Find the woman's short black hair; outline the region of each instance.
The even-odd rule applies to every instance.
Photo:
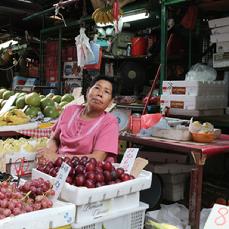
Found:
[[[97,82],[100,80],[104,80],[110,82],[112,86],[112,97],[113,99],[116,95],[116,85],[114,79],[110,77],[102,75],[100,75],[96,77],[91,81],[90,86],[91,87],[93,87],[96,83]]]

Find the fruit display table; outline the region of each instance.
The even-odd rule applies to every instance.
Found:
[[[21,135],[37,138],[45,137],[49,137],[51,133],[51,126],[44,128],[39,128],[39,123],[37,122],[32,122],[34,123],[29,123],[21,125],[7,126],[0,126],[0,137],[20,136]]]
[[[121,135],[120,140],[127,141],[130,145],[135,144],[149,146],[155,148],[168,149],[176,151],[183,153],[190,154],[194,157],[195,166],[191,172],[190,192],[189,203],[189,221],[192,229],[198,229],[199,225],[201,205],[202,182],[203,176],[203,168],[205,164],[206,159],[210,156],[216,155],[224,153],[229,153],[229,135],[222,135],[219,139],[215,140],[211,143],[198,143],[186,141],[185,142],[159,138],[153,137],[149,137],[145,138],[132,135]]]

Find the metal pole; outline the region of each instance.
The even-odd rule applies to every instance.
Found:
[[[58,46],[58,90],[60,93],[60,88],[62,88],[61,85],[62,81],[61,83],[62,75],[62,65],[61,61],[62,57],[62,30],[60,27],[59,31],[59,35]]]
[[[160,79],[159,94],[163,93],[162,92],[162,84],[164,79],[166,79],[167,60],[166,56],[166,52],[167,34],[167,9],[165,3],[165,1],[163,0],[161,4],[161,44],[160,61],[161,65],[160,74]]]

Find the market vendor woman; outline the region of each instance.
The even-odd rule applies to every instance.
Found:
[[[95,158],[97,160],[104,160],[114,158],[118,153],[118,123],[116,117],[111,114],[106,112],[105,109],[110,105],[115,94],[115,90],[113,80],[105,76],[101,76],[94,79],[91,84],[86,96],[87,102],[85,106],[75,105],[75,104],[67,106],[52,129],[51,136],[46,147],[38,150],[38,157],[43,157],[54,161],[58,156],[86,156]]]

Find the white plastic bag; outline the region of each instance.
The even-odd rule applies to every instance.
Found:
[[[215,69],[209,66],[202,64],[198,63],[194,65],[193,65],[188,72],[185,77],[185,80],[188,81],[212,81],[216,80],[217,73]]]
[[[83,67],[85,65],[89,64],[89,63],[94,61],[95,59],[95,57],[91,49],[90,42],[89,44],[89,39],[86,35],[85,32],[85,28],[80,28],[80,34],[75,38],[75,42],[77,51],[77,54],[78,66]]]
[[[180,229],[184,229],[188,225],[188,221],[189,213],[187,208],[183,205],[176,203],[170,205],[166,205],[160,204],[161,208],[158,214],[158,216],[157,220],[160,222],[168,223],[173,225],[179,228]]]

